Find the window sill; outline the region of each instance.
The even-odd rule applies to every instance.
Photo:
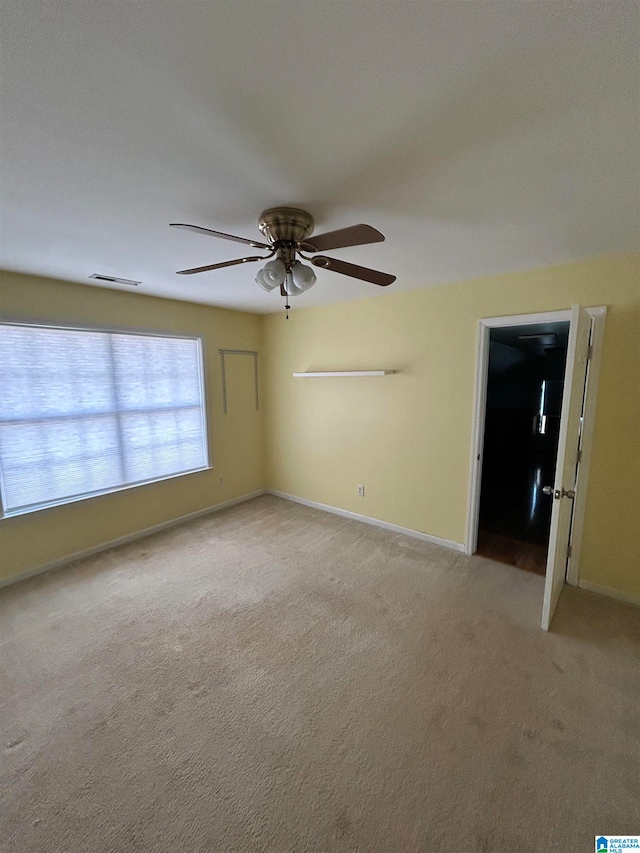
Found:
[[[0,516],[0,521],[23,517],[74,504],[86,502],[132,490],[141,488],[207,471],[213,470],[215,466],[210,465],[204,467],[165,476],[159,478],[132,483],[106,490],[75,496],[44,504],[34,505],[6,512]]]

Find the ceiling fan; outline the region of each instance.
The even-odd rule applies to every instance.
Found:
[[[223,268],[239,264],[268,260],[267,264],[257,274],[256,281],[267,293],[279,287],[282,296],[298,295],[312,287],[316,280],[315,272],[296,258],[297,254],[315,266],[349,276],[381,286],[387,286],[395,281],[395,276],[323,255],[305,256],[303,252],[311,253],[384,241],[384,235],[367,224],[360,224],[311,237],[315,225],[310,213],[295,208],[279,207],[264,211],[258,221],[258,226],[268,243],[232,235],[198,226],[180,223],[171,223],[171,227],[178,228],[246,244],[252,247],[270,251],[265,256],[250,256],[219,263],[177,271],[182,275],[189,275]]]

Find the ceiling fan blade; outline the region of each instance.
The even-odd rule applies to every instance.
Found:
[[[246,238],[236,236],[194,225],[179,223],[170,223],[170,227],[172,227],[212,236],[246,244],[256,248],[267,249],[272,248],[267,244]]]
[[[372,283],[381,286],[387,286],[391,284],[396,280],[396,276],[343,261],[323,256],[317,256],[311,259],[311,263],[316,266],[333,271]]]
[[[264,260],[270,256],[251,256],[205,266],[189,269],[177,271],[176,274],[187,275],[209,271],[249,262]]]
[[[369,225],[359,224],[353,226],[313,236],[301,243],[301,249],[309,252],[321,251],[385,241],[384,235]]]

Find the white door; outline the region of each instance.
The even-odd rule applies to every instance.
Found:
[[[565,580],[568,557],[568,551],[576,481],[577,461],[589,349],[591,318],[584,308],[575,304],[572,308],[566,363],[555,478],[553,489],[553,503],[542,615],[542,629],[548,630]]]

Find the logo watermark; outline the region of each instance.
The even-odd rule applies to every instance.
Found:
[[[620,851],[628,851],[635,850],[640,851],[640,835],[634,836],[595,836],[595,853],[620,853]]]

